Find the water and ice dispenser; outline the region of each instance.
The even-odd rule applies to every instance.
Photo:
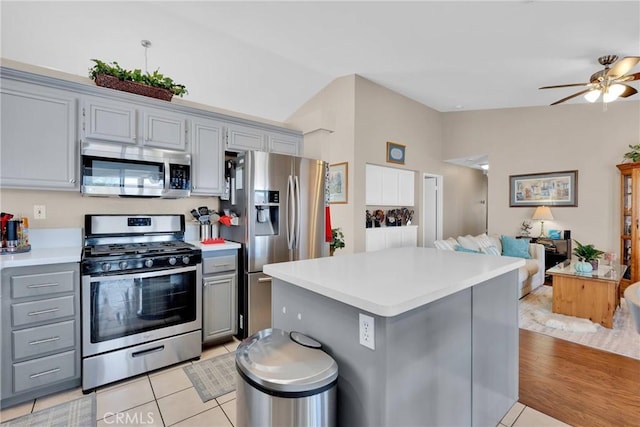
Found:
[[[264,235],[279,235],[280,204],[279,191],[263,190],[256,190],[254,193],[254,211],[253,220],[255,224],[255,233],[257,236]]]

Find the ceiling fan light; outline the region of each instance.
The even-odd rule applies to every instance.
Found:
[[[593,103],[598,99],[601,93],[601,90],[599,89],[595,89],[585,94],[584,97],[588,102]]]
[[[614,84],[609,87],[607,91],[603,94],[603,101],[606,103],[611,102],[617,99],[625,90],[625,86],[620,84]]]

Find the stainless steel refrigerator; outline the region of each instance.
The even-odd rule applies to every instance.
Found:
[[[243,244],[240,277],[238,297],[238,338],[244,338],[262,329],[271,327],[271,278],[261,272],[265,264],[321,257],[328,255],[328,245],[325,241],[326,162],[303,158],[263,152],[250,151],[238,155],[235,159],[227,160],[227,177],[230,182],[228,200],[221,200],[221,209],[238,215],[238,225],[220,226],[220,237]]]

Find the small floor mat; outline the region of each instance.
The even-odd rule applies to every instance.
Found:
[[[90,395],[86,396],[29,414],[1,423],[0,426],[5,427],[41,427],[45,426],[58,427],[79,427],[96,426],[96,403],[95,392]]]
[[[206,402],[236,389],[236,382],[235,353],[230,353],[204,360],[182,368],[193,384],[203,402]]]

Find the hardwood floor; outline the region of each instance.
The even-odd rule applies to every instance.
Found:
[[[520,350],[519,401],[524,404],[573,426],[640,426],[640,361],[630,358],[588,347],[526,330],[520,329]]]

